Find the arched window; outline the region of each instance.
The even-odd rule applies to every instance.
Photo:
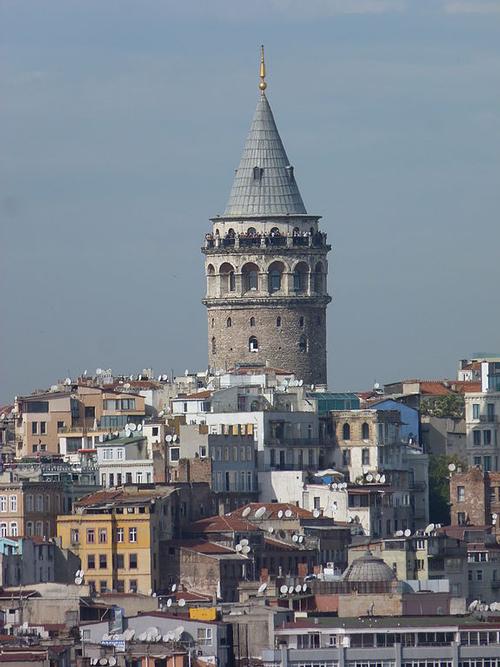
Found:
[[[234,267],[230,263],[224,262],[221,266],[219,270],[220,277],[221,291],[222,294],[235,290],[235,276]]]
[[[235,232],[233,228],[230,228],[227,233],[227,236],[230,238],[234,238],[235,236]]]
[[[254,317],[251,317],[250,320],[250,327],[255,327],[256,322]]]
[[[7,535],[7,523],[0,523],[0,537],[6,537]]]
[[[228,329],[229,328],[232,326],[232,322],[231,317],[228,317],[226,321],[226,325]]]
[[[300,337],[299,342],[299,351],[302,352],[307,352],[308,346],[308,342],[306,336],[305,337],[304,335]]]
[[[323,268],[322,263],[318,262],[315,267],[314,276],[314,291],[318,293],[323,292]]]
[[[213,317],[211,320],[211,327],[213,328],[215,324],[215,320]]]
[[[258,411],[260,407],[259,401],[257,400],[253,400],[251,403],[250,407],[251,411]]]
[[[362,424],[362,439],[365,440],[369,439],[370,435],[370,433],[369,424],[365,422],[365,423]]]
[[[299,262],[295,267],[293,273],[293,290],[299,293],[307,291],[308,285],[307,287],[309,269],[308,265],[304,262]]]
[[[268,272],[268,289],[270,293],[273,293],[281,290],[282,282],[282,276],[284,269],[284,265],[280,262],[273,262],[270,266]]]
[[[278,316],[276,320],[276,325],[277,327],[281,327],[282,323],[281,317]]]
[[[252,335],[249,339],[248,347],[250,352],[258,352],[259,348],[258,341],[256,337]]]
[[[215,285],[214,283],[215,275],[215,269],[213,265],[209,264],[207,267],[207,295],[209,296],[213,296],[214,289]]]
[[[302,315],[299,319],[299,326],[300,328],[304,328],[304,318]]]
[[[350,427],[349,423],[344,423],[342,430],[342,434],[343,440],[350,440]]]
[[[216,338],[214,337],[213,336],[211,340],[211,344],[212,354],[215,355],[216,353]]]
[[[253,227],[249,227],[247,230],[247,235],[250,236],[256,236],[257,232],[255,228]]]
[[[258,284],[259,268],[256,264],[252,263],[247,263],[242,267],[242,271],[243,291],[245,292],[258,290]]]

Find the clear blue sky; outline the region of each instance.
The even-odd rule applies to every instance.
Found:
[[[202,0],[189,2],[108,0],[0,0],[0,47],[2,103],[0,108],[1,336],[0,402],[98,365],[132,373],[151,365],[159,372],[206,367],[206,314],[200,302],[204,292],[203,259],[199,250],[211,216],[223,210],[257,98],[258,46],[266,44],[270,101],[309,213],[320,214],[332,244],[329,287],[334,298],[328,316],[330,385],[338,389],[361,389],[403,377],[454,376],[457,359],[479,349],[500,350],[500,260],[500,0]]]

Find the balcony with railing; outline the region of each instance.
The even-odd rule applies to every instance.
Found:
[[[279,234],[228,235],[222,238],[208,233],[205,238],[205,243],[202,250],[206,252],[223,250],[236,251],[240,249],[245,250],[252,247],[262,250],[271,249],[278,247],[285,248],[322,248],[329,249],[327,242],[327,235],[323,232],[317,232],[313,234],[293,234],[289,235]]]

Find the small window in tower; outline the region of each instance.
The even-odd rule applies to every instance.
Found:
[[[226,321],[226,325],[228,329],[229,328],[232,326],[232,322],[231,317],[228,317]]]
[[[229,290],[231,291],[235,291],[236,286],[235,275],[234,271],[230,271],[232,272],[229,272]]]
[[[215,321],[213,317],[211,320],[211,327],[213,328],[215,324]]]
[[[256,337],[252,335],[249,339],[249,351],[252,352],[258,352],[259,348],[258,341]]]
[[[343,440],[350,440],[350,427],[349,423],[344,423],[343,427],[342,428],[342,436]]]
[[[299,340],[299,351],[302,352],[307,352],[308,348],[308,342],[306,336],[301,336]]]
[[[216,338],[214,337],[213,336],[211,342],[212,354],[216,354]]]
[[[263,176],[264,169],[260,167],[256,166],[253,169],[253,174],[254,180],[261,180]]]
[[[255,327],[256,321],[255,323],[255,319],[256,318],[252,317],[250,319],[250,325],[251,327]]]
[[[281,317],[277,317],[276,324],[277,327],[281,327],[282,322]]]
[[[287,174],[288,178],[289,181],[292,182],[294,181],[294,170],[293,166],[289,165],[287,165],[285,169],[286,169]]]
[[[300,328],[304,328],[304,317],[300,317],[299,320],[299,324]]]

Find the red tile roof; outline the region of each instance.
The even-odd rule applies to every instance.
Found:
[[[232,549],[212,542],[192,539],[186,539],[184,540],[176,540],[174,544],[180,548],[185,548],[203,554],[233,554],[236,552]],[[172,542],[168,543],[172,545]]]
[[[228,516],[215,516],[199,520],[191,524],[189,531],[191,533],[246,532],[257,532],[259,529],[246,520],[234,515]]]

